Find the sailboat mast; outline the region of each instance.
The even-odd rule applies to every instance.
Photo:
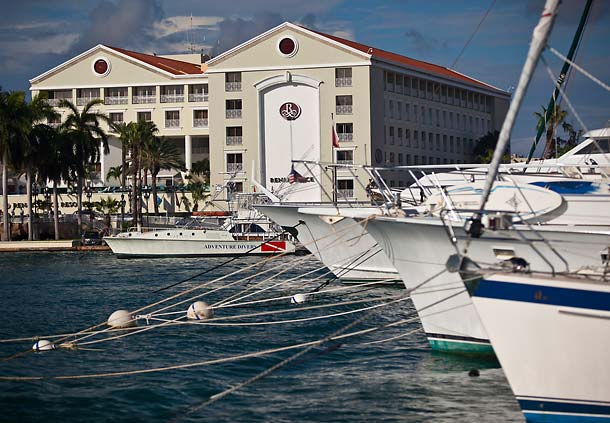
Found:
[[[519,81],[505,119],[502,126],[482,193],[479,214],[483,211],[495,180],[502,157],[510,140],[510,136],[512,131],[517,113],[523,101],[528,86],[530,82],[542,52],[546,45],[551,30],[555,20],[560,0],[546,0],[544,8],[540,19],[537,25],[534,29],[532,39],[528,53]]]
[[[555,108],[555,104],[560,93],[560,88],[565,81],[566,77],[580,41],[584,27],[588,18],[591,5],[593,0],[587,0],[583,13],[580,20],[579,25],[575,34],[569,51],[556,83],[556,86],[553,92],[545,112],[544,121],[544,125],[540,125],[537,131],[536,136],[528,155],[526,163],[530,162],[537,147],[538,143],[552,116]]]

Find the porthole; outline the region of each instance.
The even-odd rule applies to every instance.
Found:
[[[111,64],[109,60],[105,57],[97,57],[92,63],[92,70],[94,74],[99,77],[103,77],[107,76],[110,72],[111,68]]]
[[[298,49],[298,42],[293,36],[287,36],[280,39],[277,44],[277,49],[280,54],[285,57],[292,57],[297,53]]]

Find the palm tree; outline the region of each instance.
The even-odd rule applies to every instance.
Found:
[[[177,169],[184,170],[184,163],[181,159],[181,155],[176,145],[167,138],[154,137],[150,142],[144,146],[142,167],[150,171],[152,179],[152,193],[154,208],[154,213],[158,215],[157,190],[157,176],[161,169]]]
[[[67,108],[69,112],[64,122],[61,126],[61,130],[66,134],[72,146],[72,152],[74,159],[71,168],[69,178],[76,181],[79,231],[82,225],[82,196],[85,176],[91,164],[99,162],[101,158],[100,142],[103,148],[103,154],[109,154],[108,139],[107,135],[100,125],[101,122],[106,122],[108,119],[105,114],[93,110],[94,107],[103,104],[103,99],[98,99],[92,100],[85,104],[81,112],[71,101],[63,99],[59,104],[59,107]]]
[[[114,199],[109,196],[105,199],[101,198],[103,199],[95,203],[95,209],[104,215],[104,219],[106,230],[109,230],[111,225],[111,215],[119,212],[120,206],[119,202],[115,199]]]
[[[141,217],[142,201],[140,197],[142,193],[142,180],[141,178],[143,153],[145,146],[151,144],[158,131],[157,127],[153,122],[147,121],[129,122],[130,130],[130,145],[131,163],[132,185],[132,202],[133,222],[138,228],[141,221]]]
[[[123,165],[118,165],[120,166],[110,167],[106,175],[106,180],[114,179],[122,183],[122,181],[124,173],[123,169]],[[123,186],[122,184],[121,187]]]
[[[204,184],[209,184],[210,168],[210,163],[208,158],[203,159],[192,164],[191,175],[195,176],[199,176]]]
[[[133,125],[122,122],[110,122],[110,127],[113,132],[117,133],[121,142],[121,165],[120,165],[122,173],[120,179],[121,188],[125,187],[126,183],[126,178],[128,169],[127,162],[127,152],[130,147],[133,131]]]
[[[3,240],[10,240],[10,221],[8,211],[8,166],[20,160],[27,148],[27,136],[31,127],[31,123],[27,104],[25,100],[25,94],[23,91],[11,92],[6,92],[2,91],[0,86],[0,162],[2,165],[2,205],[3,227]]]
[[[536,128],[539,130],[546,124],[546,143],[543,155],[544,158],[548,158],[552,157],[556,149],[554,145],[555,132],[557,127],[562,124],[567,116],[567,111],[563,110],[557,105],[555,105],[547,124],[545,117],[547,113],[547,109],[542,105],[542,112],[535,112],[534,114],[538,119]]]

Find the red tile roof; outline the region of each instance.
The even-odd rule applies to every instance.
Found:
[[[372,57],[380,60],[393,62],[413,68],[425,71],[434,74],[473,84],[497,91],[502,91],[497,88],[447,68],[437,65],[397,54],[342,38],[303,27],[304,28],[317,34],[365,53],[372,55]]]
[[[105,46],[111,49],[153,66],[170,73],[177,75],[200,74],[204,73],[201,69],[201,65],[157,56],[127,50],[110,46]]]

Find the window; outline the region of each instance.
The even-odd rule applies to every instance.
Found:
[[[403,165],[403,155],[402,153],[398,153],[398,163],[399,165]],[[401,184],[402,186],[402,183]]]
[[[406,121],[410,121],[410,105],[407,103],[405,103],[405,119]]]
[[[405,131],[405,135],[406,145],[409,147],[411,145],[410,134],[410,129],[406,129]]]
[[[454,151],[454,138],[455,137],[451,136],[448,138],[450,139],[449,144],[449,146],[450,150],[449,150],[452,154]]]
[[[402,94],[403,92],[403,80],[402,75],[396,75],[395,78],[395,91],[398,93]]]
[[[442,126],[440,124],[440,110],[438,109],[436,109],[436,126],[438,127]]]
[[[390,152],[389,155],[389,160],[391,164],[394,164],[395,162],[395,154],[394,152]]]
[[[403,128],[399,128],[401,127],[397,128],[397,135],[399,143],[399,145],[403,146]]]
[[[389,129],[389,136],[390,144],[393,145],[394,145],[394,127],[390,126]]]
[[[179,128],[180,126],[180,112],[177,110],[168,110],[166,111],[165,112],[165,128]]]
[[[340,142],[353,141],[353,123],[336,123],[336,130],[338,138]]]
[[[393,100],[389,100],[389,117],[392,119],[394,119],[394,104]]]
[[[104,100],[104,104],[109,105],[128,104],[128,91],[127,87],[116,87],[112,88],[107,88],[104,90],[105,96]]]
[[[335,81],[336,87],[345,87],[352,86],[352,68],[336,68],[335,71]]]
[[[142,112],[137,112],[137,121],[152,121],[152,117],[151,114],[153,114],[149,111],[140,111]]]
[[[243,171],[243,162],[242,153],[226,153],[227,172],[239,172]]]
[[[595,143],[591,142],[591,143],[575,153],[575,155],[596,154],[607,154],[610,150],[610,139],[597,139]]]
[[[411,95],[415,97],[418,97],[419,95],[419,90],[418,85],[419,87],[419,82],[417,78],[412,78],[411,81]]]
[[[419,159],[417,155],[414,155],[413,158],[413,163],[414,165],[418,165],[419,163]]]
[[[436,150],[439,151],[440,151],[440,134],[436,134]]]
[[[239,72],[227,72],[225,75],[225,91],[241,91],[241,73]]]
[[[449,112],[449,125],[450,129],[453,129],[454,127],[454,117],[453,112]]]
[[[230,100],[226,100],[226,118],[241,118],[242,116],[242,100],[240,99],[232,99]]]
[[[82,106],[93,100],[99,99],[100,95],[100,91],[99,88],[90,88],[88,89],[77,89],[77,105]]]
[[[461,153],[461,139],[460,137],[456,137],[456,151],[457,153]]]
[[[443,151],[446,152],[447,152],[447,135],[443,135]]]
[[[227,127],[226,130],[226,145],[241,145],[243,142],[243,138],[242,127],[240,126],[236,126],[234,127]]]
[[[208,127],[208,110],[194,110],[193,113],[193,127],[199,128],[203,128]]]
[[[434,135],[433,133],[429,133],[428,136],[428,147],[431,152],[434,148],[434,141],[433,139]]]
[[[426,134],[423,130],[421,133],[421,137],[422,145],[421,143],[422,149],[424,149],[426,148]]]
[[[406,95],[410,95],[411,93],[411,78],[410,78],[406,76],[404,78],[404,94]]]
[[[208,101],[208,84],[196,84],[194,85],[189,85],[188,100],[190,102],[204,102]]]
[[[391,92],[395,91],[394,90],[394,74],[389,72],[387,72],[386,75],[386,83],[385,90]]]
[[[141,104],[156,103],[156,87],[152,86],[147,87],[134,87],[133,92],[132,102],[135,104]]]
[[[406,156],[406,163],[407,165],[411,165],[412,164],[411,160],[411,156],[412,155],[408,154]]]
[[[414,130],[413,133],[414,147],[419,147],[419,134],[417,130]]]
[[[47,121],[48,125],[54,127],[58,127],[61,123],[61,116],[58,114],[51,117],[47,118]]]
[[[414,104],[413,107],[413,120],[416,124],[418,121],[418,106]]]
[[[113,112],[109,113],[109,119],[111,123],[120,123],[124,122],[123,113],[121,112]]]
[[[428,108],[428,122],[430,126],[432,126],[434,125],[433,116],[433,110],[430,108]]]
[[[337,193],[339,198],[354,198],[354,183],[353,179],[339,179],[337,182]]]
[[[353,109],[352,108],[352,95],[341,95],[336,97],[336,114],[339,115],[348,114],[352,114]]]
[[[184,85],[173,85],[171,86],[161,86],[160,91],[161,89],[161,95],[160,99],[161,103],[179,103],[184,101]]]
[[[425,107],[423,106],[421,106],[421,121],[422,125],[426,125],[426,114]]]
[[[352,150],[336,150],[336,163],[339,164],[344,164],[349,165],[353,164],[353,156],[354,151]]]
[[[399,101],[397,101],[397,118],[398,120],[402,120],[402,103]]]

